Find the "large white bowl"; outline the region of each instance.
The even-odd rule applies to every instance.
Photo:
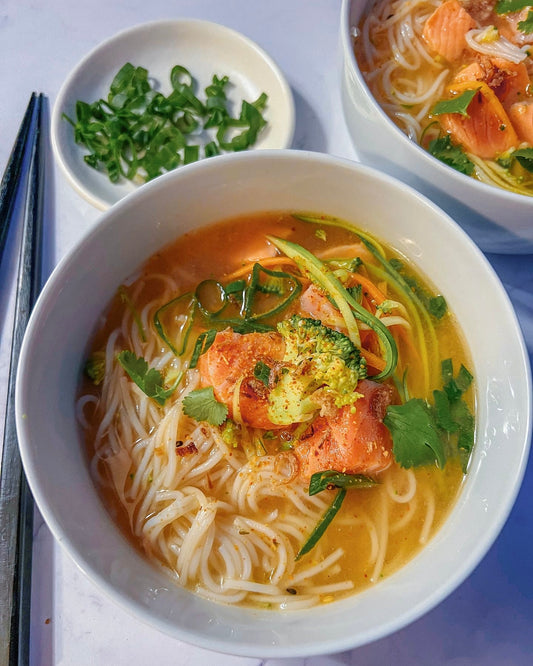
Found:
[[[362,161],[396,177],[414,187],[440,206],[460,224],[484,252],[527,254],[533,252],[533,197],[515,194],[480,182],[459,172],[439,161],[409,138],[386,114],[373,97],[360,71],[353,51],[352,28],[357,26],[366,6],[374,0],[343,0],[341,18],[341,38],[343,59],[341,81],[344,116],[356,150]]]
[[[289,657],[341,651],[378,639],[416,619],[453,591],[480,561],[499,533],[515,499],[523,475],[531,433],[531,378],[527,355],[517,320],[503,287],[481,252],[460,228],[437,207],[405,185],[367,167],[351,162],[304,151],[255,151],[201,161],[160,177],[112,207],[55,270],[34,309],[21,352],[16,398],[17,426],[23,463],[36,502],[55,537],[89,577],[122,606],[159,629],[185,641],[221,652],[260,657]],[[357,223],[410,257],[441,290],[461,324],[471,352],[477,390],[477,442],[469,474],[458,501],[446,523],[424,551],[400,571],[357,596],[313,610],[282,612],[236,608],[208,602],[176,586],[134,550],[108,515],[91,480],[76,420],[74,403],[88,339],[98,317],[120,283],[151,254],[187,230],[231,216],[260,211],[289,209],[326,213]]]

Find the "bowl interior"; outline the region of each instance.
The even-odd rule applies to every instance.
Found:
[[[179,19],[149,22],[123,31],[98,46],[80,62],[65,81],[54,106],[51,125],[51,138],[54,152],[59,164],[70,183],[82,196],[99,209],[104,210],[139,186],[130,181],[123,181],[117,184],[111,183],[106,175],[89,167],[82,159],[88,150],[75,143],[73,128],[63,117],[63,113],[74,120],[76,102],[80,100],[91,103],[101,98],[106,99],[110,84],[118,70],[127,62],[147,68],[154,87],[166,95],[171,93],[170,74],[173,65],[183,65],[197,81],[197,95],[204,100],[203,90],[212,82],[213,75],[230,77],[226,91],[233,116],[239,116],[241,100],[253,102],[265,91],[269,99],[263,115],[267,123],[253,147],[261,149],[287,148],[291,146],[294,130],[294,103],[291,90],[283,74],[271,57],[247,37],[223,25],[197,19]]]
[[[361,165],[303,151],[253,151],[195,163],[155,180],[111,208],[54,271],[33,312],[22,349],[17,387],[17,423],[22,459],[35,500],[54,535],[87,575],[118,602],[156,627],[180,639],[207,648],[239,655],[289,657],[340,651],[377,639],[413,620],[438,603],[467,576],[496,538],[513,504],[524,470],[530,436],[531,375],[522,337],[506,293],[487,261],[462,230],[435,206],[403,184]],[[86,346],[99,315],[119,284],[151,254],[187,230],[245,212],[289,209],[327,213],[350,221],[391,244],[414,261],[441,290],[458,319],[470,348],[477,385],[477,443],[469,474],[460,497],[447,522],[430,544],[402,570],[360,595],[310,611],[283,613],[234,608],[207,602],[176,586],[134,551],[107,514],[90,478],[75,417],[75,397]]]

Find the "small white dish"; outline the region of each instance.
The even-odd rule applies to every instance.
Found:
[[[253,147],[257,149],[287,148],[291,146],[294,132],[294,102],[291,90],[281,70],[265,51],[245,36],[223,25],[197,19],[180,19],[156,21],[136,26],[121,32],[101,44],[88,54],[75,68],[62,86],[53,109],[51,125],[51,140],[54,153],[60,167],[75,190],[90,203],[103,211],[140,186],[126,180],[113,184],[105,173],[95,170],[85,163],[83,157],[89,150],[75,143],[73,129],[63,115],[75,118],[75,101],[80,100],[90,103],[106,97],[115,74],[127,62],[146,68],[151,79],[155,80],[163,94],[171,93],[169,77],[173,65],[183,65],[197,79],[199,92],[211,83],[213,75],[228,76],[231,84],[226,91],[230,103],[234,106],[233,115],[239,115],[241,100],[254,101],[264,92],[269,96],[263,115],[267,123]]]

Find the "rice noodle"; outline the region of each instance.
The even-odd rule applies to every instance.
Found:
[[[504,37],[500,35],[497,40],[491,41],[484,41],[483,38],[487,33],[487,28],[481,29],[473,29],[467,32],[465,38],[468,45],[471,49],[479,53],[495,57],[499,57],[517,64],[527,59],[529,46],[519,47],[515,45]]]
[[[346,568],[354,553],[341,539],[325,546],[321,539],[307,558],[296,561],[297,554],[330,505],[335,493],[328,491],[309,496],[308,484],[299,479],[294,452],[257,455],[257,431],[243,427],[244,441],[237,448],[227,444],[218,428],[190,419],[183,411],[183,400],[200,385],[200,371],[188,369],[189,355],[174,357],[154,335],[153,318],[158,309],[175,297],[176,282],[159,274],[143,276],[141,286],[152,280],[161,290],[139,309],[144,336],[131,309],[124,306],[121,318],[105,337],[105,374],[98,398],[90,392],[80,396],[77,405],[78,419],[90,442],[90,471],[107,498],[112,498],[113,510],[144,552],[176,581],[208,599],[225,603],[241,603],[288,610],[310,608],[379,580],[391,557],[396,561],[397,547],[390,547],[388,535],[418,524],[414,538],[425,542],[433,532],[436,513],[430,489],[424,487],[423,503],[417,499],[417,477],[413,471],[392,467],[380,477],[380,486],[372,490],[378,500],[352,506],[348,498],[334,525],[353,536],[365,581],[355,581]],[[132,349],[147,362],[149,367],[184,372],[184,381],[163,407],[152,400],[125,374],[116,357],[122,349]],[[389,300],[388,305],[396,314],[380,314],[384,325],[410,327],[411,313],[400,302]],[[176,444],[189,448],[190,453],[176,455]],[[239,413],[239,391],[235,390],[234,413]],[[131,293],[136,299],[141,287],[132,282]],[[185,328],[177,324],[177,347]],[[401,39],[411,39],[411,30],[406,30]]]

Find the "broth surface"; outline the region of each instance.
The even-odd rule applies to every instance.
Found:
[[[264,213],[221,222],[185,235],[150,258],[136,275],[118,290],[90,344],[91,351],[106,353],[106,378],[101,386],[85,381],[80,393],[80,406],[90,467],[106,508],[131,542],[179,583],[215,601],[285,609],[307,608],[355,593],[391,574],[416,555],[442,525],[459,493],[463,477],[460,459],[452,457],[442,470],[433,465],[405,470],[396,463],[374,476],[378,484],[370,488],[349,490],[339,511],[312,551],[298,559],[296,555],[336,494],[332,488],[310,497],[307,483],[287,470],[292,445],[298,445],[293,431],[263,431],[242,426],[238,445],[226,443],[224,430],[182,415],[182,393],[198,387],[197,370],[187,370],[195,337],[206,325],[193,324],[185,355],[175,356],[154,329],[154,316],[164,305],[196,288],[201,282],[216,280],[225,285],[240,280],[254,261],[275,262],[276,251],[266,234],[293,241],[325,259],[332,256],[361,257],[364,266],[376,262],[363,243],[348,229],[304,222],[287,213]],[[407,377],[410,397],[430,398],[429,389],[440,388],[440,360],[452,357],[455,367],[471,365],[454,315],[448,312],[435,325],[436,347],[429,355],[432,364],[425,379],[419,353],[405,334],[396,336],[399,352],[397,375]],[[186,374],[181,386],[162,407],[146,397],[116,362],[116,354],[127,348],[170,377],[185,368]],[[405,258],[385,247],[386,257],[399,259],[428,294],[436,291]],[[268,321],[273,324],[299,309],[296,301]],[[179,312],[172,319],[174,341],[184,334]],[[192,447],[190,454],[177,454],[176,446]],[[402,300],[389,286],[388,299]],[[287,266],[281,261],[271,269],[282,270]],[[472,390],[467,401],[473,407]]]

